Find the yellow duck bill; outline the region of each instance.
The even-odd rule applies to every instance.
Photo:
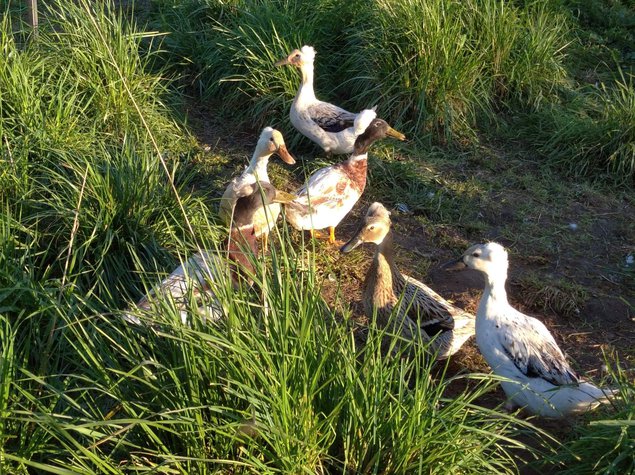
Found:
[[[297,197],[296,195],[279,190],[275,190],[275,195],[272,201],[275,203],[287,204],[295,200]]]
[[[397,139],[401,141],[405,141],[406,140],[406,136],[400,132],[399,132],[391,127],[389,127],[386,133],[389,136]]]

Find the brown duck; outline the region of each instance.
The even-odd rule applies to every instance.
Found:
[[[451,304],[427,286],[419,281],[401,273],[394,262],[390,214],[381,203],[372,203],[356,234],[341,248],[341,252],[347,253],[363,243],[375,243],[376,251],[365,279],[363,294],[363,302],[366,315],[372,318],[375,313],[380,324],[385,325],[393,318],[394,326],[404,338],[415,339],[420,334],[427,341],[433,340],[431,344],[437,359],[444,359],[454,354],[475,332],[475,316]]]

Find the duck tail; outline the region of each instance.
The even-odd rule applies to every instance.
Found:
[[[360,112],[356,117],[354,121],[354,132],[355,136],[359,136],[367,129],[370,124],[376,117],[376,113],[374,109],[366,109]]]
[[[579,384],[579,389],[583,391],[588,397],[600,403],[608,403],[612,399],[619,395],[619,390],[615,389],[604,388],[600,388],[591,383],[587,382],[583,382]]]

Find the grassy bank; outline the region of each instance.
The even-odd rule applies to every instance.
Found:
[[[288,128],[287,111],[297,89],[297,73],[286,68],[279,70],[272,67],[273,62],[304,43],[316,46],[316,89],[320,96],[354,110],[377,105],[379,114],[422,144],[449,143],[459,146],[477,142],[479,134],[495,134],[502,127],[545,157],[544,163],[572,174],[631,184],[635,173],[632,66],[635,52],[627,40],[635,17],[626,3],[592,2],[426,2],[374,2],[372,8],[362,2],[261,2],[179,1],[163,0],[157,3],[153,27],[170,32],[166,57],[181,71],[188,71],[187,80],[202,98],[213,102],[220,115],[231,115],[233,120],[259,126],[272,123]],[[223,97],[222,103],[214,103],[216,97]]]
[[[114,9],[87,2],[47,2],[37,39],[20,20],[22,4],[9,2],[0,27],[0,150],[0,472],[13,473],[434,473],[517,473],[527,460],[550,455],[548,467],[594,467],[586,455],[598,436],[615,448],[602,461],[608,473],[632,469],[632,385],[627,372],[615,377],[622,388],[624,403],[601,414],[601,422],[580,425],[580,432],[555,456],[556,443],[529,422],[501,411],[493,378],[479,373],[456,373],[427,361],[422,345],[402,345],[393,354],[380,351],[385,336],[373,326],[360,330],[343,289],[335,293],[335,307],[321,296],[331,277],[322,267],[325,256],[309,244],[299,247],[284,227],[270,255],[255,260],[254,286],[234,290],[223,280],[215,288],[227,318],[218,324],[202,324],[193,308],[189,327],[182,324],[178,311],[166,301],[140,316],[145,325],[129,325],[120,318],[125,309],[197,249],[216,249],[225,231],[217,222],[215,193],[200,174],[212,154],[201,150],[182,120],[183,92],[196,87],[220,121],[278,125],[289,131],[285,114],[298,82],[295,71],[274,70],[270,64],[294,47],[311,41],[318,49],[318,91],[353,108],[377,99],[381,113],[419,139],[398,152],[412,160],[402,164],[388,148],[379,149],[373,160],[371,197],[395,203],[411,196],[410,207],[428,222],[472,224],[471,235],[480,237],[488,223],[479,220],[474,204],[510,181],[528,184],[535,178],[507,172],[487,190],[476,177],[462,181],[444,176],[448,151],[429,161],[436,172],[422,173],[420,156],[431,151],[426,144],[456,142],[470,151],[452,157],[471,175],[479,166],[496,173],[495,157],[484,159],[471,147],[485,131],[479,120],[496,121],[497,114],[518,110],[546,114],[567,85],[564,46],[573,27],[565,13],[552,15],[545,4],[457,3],[378,2],[373,12],[362,2],[229,2],[154,2],[144,14],[168,36],[151,33]],[[448,16],[459,19],[463,28],[408,28],[417,18],[441,25]],[[611,138],[614,148],[629,147],[629,128]],[[607,95],[623,91],[627,117],[632,88],[611,85]],[[242,165],[233,151],[220,150],[218,160]],[[426,60],[411,61],[416,47],[427,47]],[[595,145],[607,137],[599,130],[588,139]],[[545,37],[544,49],[528,46]],[[554,184],[543,195],[563,190]]]

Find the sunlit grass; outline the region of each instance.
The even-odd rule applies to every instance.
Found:
[[[563,62],[568,32],[566,20],[544,1],[518,6],[500,2],[377,2],[372,9],[362,2],[323,1],[307,5],[301,2],[237,2],[228,7],[221,2],[190,2],[185,6],[164,2],[164,27],[178,31],[173,51],[186,56],[198,70],[197,79],[212,97],[224,96],[223,102],[216,104],[221,110],[231,108],[235,118],[254,120],[261,126],[267,121],[288,125],[287,110],[298,88],[299,75],[290,68],[274,69],[272,64],[295,48],[308,43],[316,48],[316,90],[320,98],[358,109],[377,105],[380,115],[396,124],[411,136],[422,136],[432,132],[448,140],[463,136],[474,138],[477,118],[484,113],[491,116],[497,108],[510,101],[532,106],[551,95],[565,77]],[[201,41],[188,45],[180,41],[183,24],[202,35]]]
[[[556,463],[560,465],[559,472],[564,474],[585,473],[606,474],[604,475],[633,473],[635,469],[635,386],[632,375],[618,362],[614,360],[608,363],[608,373],[618,391],[618,396],[613,403],[614,407],[609,416],[601,412],[587,418],[586,422],[577,427],[575,432],[565,443],[556,457],[545,459],[550,463]]]
[[[426,361],[422,346],[402,346],[403,355],[382,352],[383,332],[371,330],[365,346],[360,348],[348,324],[348,316],[335,317],[320,296],[314,268],[291,253],[273,250],[270,262],[258,263],[254,287],[233,291],[226,281],[211,286],[225,303],[226,319],[218,324],[204,325],[192,315],[191,327],[183,326],[175,308],[159,303],[153,313],[140,313],[144,326],[126,326],[118,313],[95,312],[93,300],[76,294],[60,298],[57,289],[40,291],[41,307],[32,314],[3,320],[3,336],[15,338],[15,346],[4,346],[3,389],[0,402],[4,401],[3,452],[9,472],[29,466],[47,471],[64,469],[88,473],[97,471],[118,473],[151,468],[157,464],[182,472],[216,471],[225,467],[244,468],[261,473],[379,470],[383,473],[397,473],[424,468],[437,474],[458,468],[470,474],[490,469],[513,474],[516,463],[508,450],[526,447],[512,438],[525,423],[477,405],[477,399],[491,389],[493,382],[478,376],[461,376],[473,382],[472,387],[449,398],[445,394],[454,378],[429,378],[431,361]],[[38,326],[38,321],[45,316],[58,322],[41,333],[41,341],[14,337]],[[33,368],[28,361],[43,350],[56,355],[43,366]]]
[[[489,376],[450,373],[426,359],[422,345],[407,346],[370,325],[362,346],[345,295],[336,292],[332,307],[320,295],[327,279],[332,287],[336,255],[282,227],[269,256],[255,258],[254,285],[233,289],[228,280],[212,285],[227,315],[219,324],[203,323],[194,309],[189,309],[189,325],[183,325],[178,310],[167,301],[157,301],[150,312],[133,311],[145,324],[126,325],[121,314],[197,248],[217,249],[225,232],[217,223],[213,198],[192,192],[192,183],[201,183],[188,159],[199,152],[168,106],[181,96],[166,80],[158,54],[141,42],[154,41],[109,7],[81,1],[73,3],[47,3],[38,41],[23,42],[29,33],[7,14],[0,25],[0,131],[2,136],[0,174],[0,473],[126,473],[148,471],[171,473],[518,473],[521,453],[530,458],[538,452],[525,444],[528,433],[545,452],[549,443],[531,424],[481,404],[496,384]],[[289,48],[315,41],[324,75],[318,87],[329,97],[346,96],[346,89],[330,90],[329,78],[338,78],[347,53],[334,50],[361,1],[340,12],[338,1],[309,8],[300,2],[257,3],[211,1],[174,4],[173,20],[186,20],[180,33],[213,67],[225,60],[216,77],[198,71],[211,97],[222,93],[232,116],[273,124],[283,116],[299,80],[294,70],[272,70],[269,65]],[[471,175],[478,167],[472,162],[465,173],[451,176],[414,142],[404,150],[378,147],[371,159],[369,197],[408,204],[431,227],[457,225],[483,232],[479,206],[500,186]],[[495,94],[531,104],[554,85],[538,81],[527,87],[501,76],[512,53],[500,52]],[[604,460],[626,460],[631,450],[623,438]],[[185,67],[187,48],[181,42],[182,62],[171,62],[170,68]],[[191,7],[210,25],[194,22]],[[386,339],[400,350],[382,352]],[[278,175],[274,181],[281,186],[290,175]],[[297,19],[305,20],[308,29],[297,28]],[[620,411],[616,424],[631,417]],[[459,244],[444,236],[450,248]],[[480,165],[496,170],[489,161]]]

